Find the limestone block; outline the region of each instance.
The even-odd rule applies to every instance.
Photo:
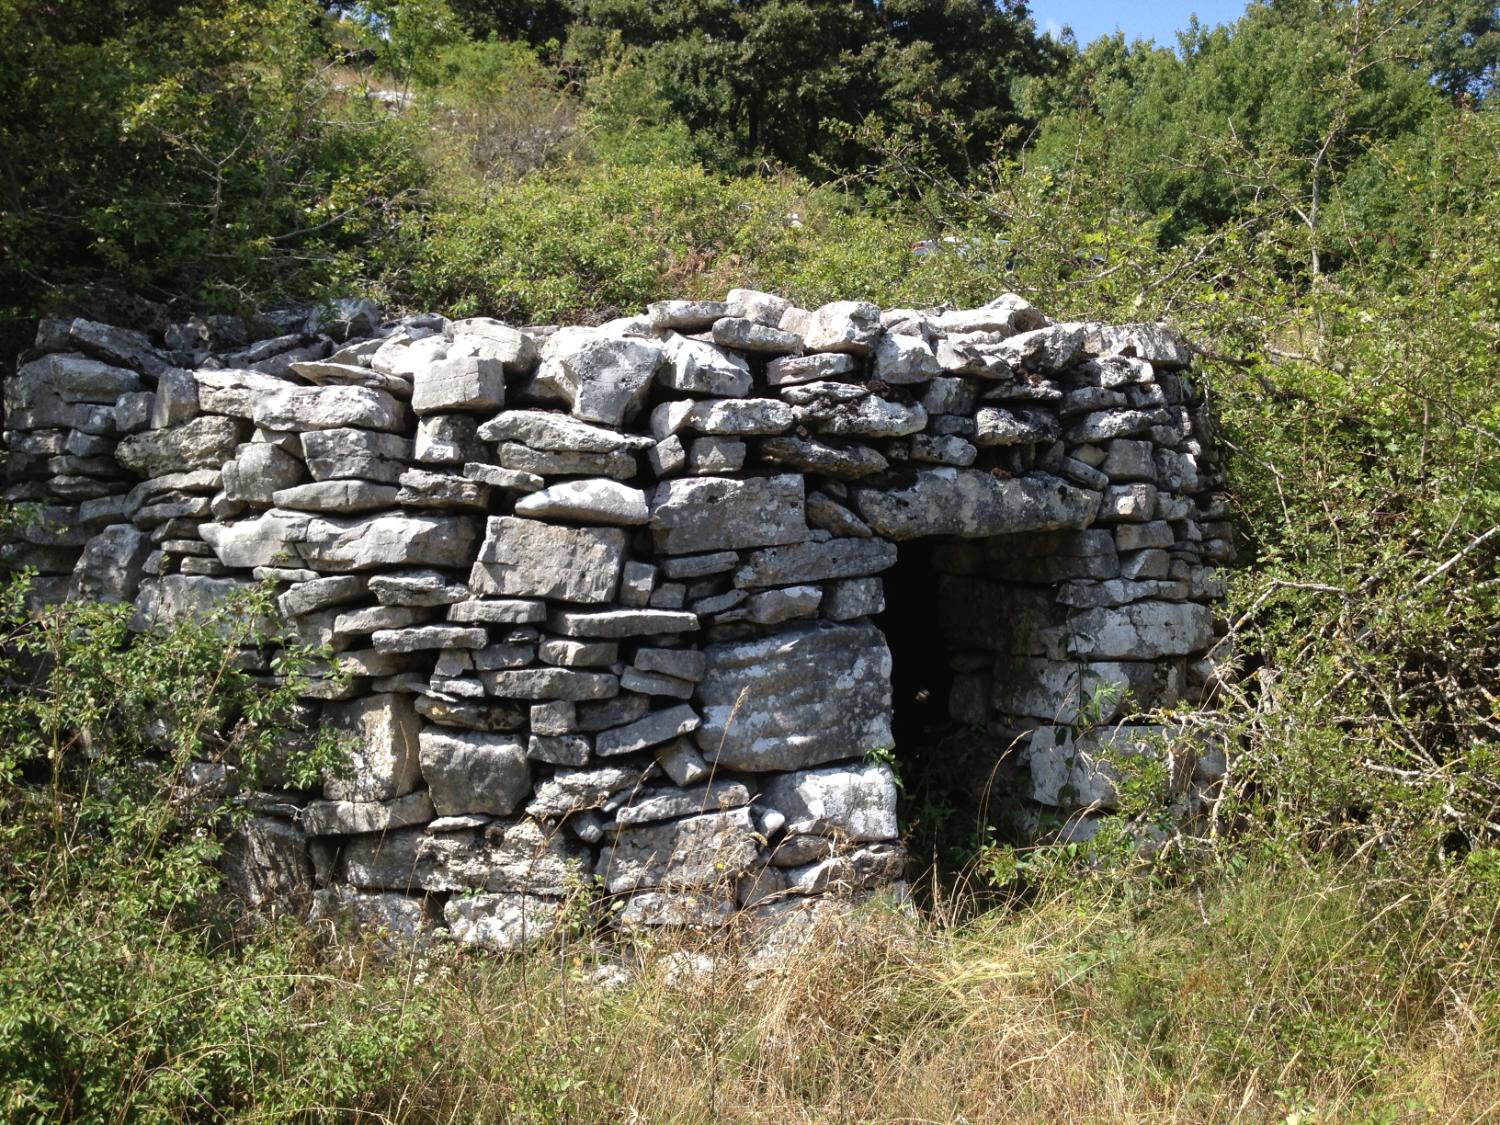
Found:
[[[415,373],[411,401],[413,411],[420,415],[448,412],[493,411],[503,406],[505,395],[504,366],[500,360],[476,357],[455,357],[450,350],[448,357],[419,369]]]
[[[704,646],[707,670],[698,695],[702,724],[695,737],[700,749],[722,769],[795,770],[891,747],[890,655],[882,635],[873,625],[824,624],[802,625],[765,638]]]
[[[521,892],[559,896],[575,885],[587,859],[587,849],[561,831],[549,830],[531,820],[525,819],[512,823],[493,823],[481,833],[460,831],[429,835],[415,828],[352,838],[344,848],[344,874],[348,882],[359,888],[399,890]]]
[[[618,427],[638,409],[663,358],[663,348],[653,340],[609,335],[589,329],[568,329],[554,335],[541,349],[542,362],[537,381],[557,390],[566,398],[576,419]]]
[[[144,575],[145,561],[152,548],[147,533],[130,524],[110,525],[88,540],[72,574],[68,589],[68,599],[115,603],[126,603],[134,600]]]
[[[674,391],[731,398],[739,398],[749,393],[752,381],[749,365],[743,358],[704,341],[689,340],[675,334],[667,338],[664,347],[666,362],[659,372],[660,381]]]
[[[742,782],[721,780],[690,788],[667,787],[630,793],[626,803],[615,811],[616,824],[622,827],[748,806],[751,799],[750,789]]]
[[[301,830],[287,820],[271,816],[257,816],[233,828],[225,839],[219,864],[231,891],[252,908],[274,907],[300,914],[310,907],[314,890],[313,871],[308,857],[306,840]]]
[[[419,735],[421,724],[408,697],[399,694],[385,693],[327,705],[324,712],[324,723],[348,736],[343,740],[350,748],[350,768],[347,776],[325,776],[323,790],[327,799],[343,801],[383,801],[402,796],[412,791],[420,780],[419,757]]]
[[[432,414],[418,418],[411,459],[424,464],[459,465],[484,458],[486,454],[484,446],[477,435],[478,423],[474,417],[458,414]]]
[[[409,439],[396,435],[355,428],[335,428],[308,432],[301,436],[301,450],[310,474],[315,481],[342,479],[361,479],[394,484],[413,456],[413,444]]]
[[[798,585],[836,578],[857,577],[878,573],[894,565],[896,560],[896,547],[883,539],[857,539],[847,538],[767,548],[750,553],[734,578],[735,585],[741,588]]]
[[[528,815],[544,820],[557,820],[587,809],[600,808],[616,793],[637,789],[655,769],[632,765],[613,764],[581,769],[560,769],[550,778],[540,782],[526,810]]]
[[[406,417],[405,408],[387,392],[360,387],[340,386],[293,387],[284,388],[256,400],[251,407],[251,417],[255,424],[268,429],[297,432],[352,427],[382,431],[398,431],[404,428]]]
[[[663,482],[657,488],[651,504],[650,524],[657,549],[666,554],[680,554],[802,542],[809,534],[804,515],[803,481],[800,475],[787,475],[739,480],[694,477]]]
[[[779,357],[768,362],[766,369],[766,381],[772,388],[824,380],[831,380],[858,373],[861,362],[852,354],[825,352],[818,354]]]
[[[935,355],[925,339],[919,336],[887,334],[880,337],[874,349],[874,373],[876,378],[890,385],[917,383],[923,383],[940,374],[941,370]]]
[[[506,893],[498,894],[463,895],[451,898],[443,907],[443,916],[454,939],[461,945],[475,946],[494,953],[512,953],[545,940],[555,932],[561,922],[563,903],[560,899],[527,894]]]
[[[880,310],[873,303],[858,301],[838,301],[824,305],[812,312],[803,335],[806,349],[810,352],[850,353],[857,355],[867,355],[874,347],[880,332]]]
[[[787,833],[825,835],[853,841],[877,841],[895,839],[899,834],[896,816],[897,788],[889,766],[882,763],[868,763],[773,775],[762,786],[761,802],[785,816]]]
[[[1146,601],[1118,607],[1103,607],[1078,613],[1070,622],[1073,631],[1069,651],[1091,659],[1151,660],[1167,656],[1182,656],[1206,651],[1213,643],[1213,612],[1207,605]]]
[[[217,416],[200,416],[178,426],[131,435],[119,443],[115,455],[120,464],[143,477],[154,477],[200,469],[219,469],[234,456],[241,437],[240,424],[229,418]]]
[[[52,353],[22,365],[13,376],[4,381],[5,426],[10,430],[31,430],[72,426],[78,404],[113,405],[121,396],[142,391],[142,381],[135,372],[72,353]]]
[[[624,560],[625,532],[612,528],[576,528],[553,525],[537,520],[512,517],[493,517],[488,521],[487,531],[469,580],[475,593],[515,597],[542,597],[577,603],[604,603],[614,600]]]
[[[224,462],[222,473],[222,485],[226,499],[268,506],[274,502],[273,497],[277,491],[297,486],[306,479],[307,469],[302,461],[274,445],[267,443],[240,444],[233,459]]]
[[[353,801],[312,801],[302,811],[300,823],[307,836],[346,835],[388,831],[429,822],[435,817],[433,802],[427,792],[416,792],[388,801],[363,802]]]
[[[752,866],[759,853],[749,809],[740,808],[663,823],[652,823],[622,828],[611,845],[604,848],[594,872],[603,879],[606,890],[613,894],[645,887],[701,887],[732,880]]]
[[[713,343],[746,352],[783,355],[800,353],[803,349],[801,337],[745,318],[726,317],[715,322],[711,331]]]
[[[1100,504],[1099,495],[1076,488],[1051,475],[1039,473],[1020,478],[1001,479],[980,470],[943,468],[918,471],[914,482],[905,489],[883,491],[859,489],[855,494],[856,508],[877,534],[900,540],[930,535],[954,535],[974,538],[1032,530],[1047,530],[1085,526],[1093,520]]]
[[[560,482],[519,499],[515,505],[516,515],[537,519],[554,519],[620,526],[645,524],[650,516],[644,491],[605,478]]]
[[[615,430],[548,411],[534,410],[507,410],[478,427],[478,435],[481,440],[492,442],[517,442],[539,451],[606,454],[648,448],[653,443],[650,439],[622,434]],[[506,465],[515,468],[526,468],[520,465]]]
[[[683,704],[652,713],[641,719],[623,726],[602,731],[595,740],[595,752],[602,757],[636,752],[674,739],[698,729],[700,725],[699,715],[690,706]]]
[[[199,532],[225,566],[240,568],[294,564],[325,571],[362,570],[393,566],[430,566],[455,568],[469,565],[478,535],[474,519],[453,516],[380,514],[372,516],[337,518],[273,509],[258,518],[227,524],[204,524]]]
[[[440,816],[475,813],[506,815],[514,811],[531,792],[531,775],[524,742],[519,737],[473,732],[459,732],[428,726],[420,730],[419,753],[421,772],[428,785],[433,807]]]

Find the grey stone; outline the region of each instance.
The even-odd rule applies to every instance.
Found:
[[[644,491],[608,479],[597,478],[562,482],[522,498],[515,503],[516,516],[624,526],[645,524],[650,517]]]
[[[632,560],[624,564],[619,595],[620,604],[625,607],[638,608],[647,606],[656,581],[657,569],[654,565]]]
[[[612,895],[643,887],[696,887],[734,880],[757,860],[759,853],[750,814],[746,807],[669,822],[640,825],[622,829],[611,846],[605,848],[595,869]]]
[[[541,781],[536,787],[534,796],[526,810],[529,815],[544,820],[557,820],[587,809],[600,808],[613,794],[638,788],[653,771],[630,765],[608,765],[582,769],[559,769],[552,778]]]
[[[684,699],[691,699],[694,689],[693,683],[658,673],[641,671],[633,667],[626,667],[621,674],[621,687],[625,690],[647,695]]]
[[[1078,323],[1060,323],[1019,333],[1004,340],[1003,351],[1012,365],[1043,374],[1048,374],[1066,369],[1083,357],[1088,326]]]
[[[1157,491],[1154,485],[1141,482],[1126,484],[1110,485],[1105,489],[1097,520],[1102,523],[1119,521],[1143,523],[1150,521],[1155,516],[1157,507]]]
[[[552,631],[571,637],[581,636],[613,639],[690,631],[698,628],[697,616],[692,612],[651,609],[616,609],[599,611],[551,610],[548,616],[548,626]]]
[[[648,304],[647,311],[652,327],[659,330],[672,329],[680,331],[695,332],[710,328],[714,321],[734,314],[738,309],[732,310],[727,302],[690,300],[665,300]]]
[[[860,758],[874,750],[891,748],[890,654],[881,633],[869,623],[857,625],[810,624],[782,631],[772,637],[704,646],[708,670],[698,692],[703,722],[695,738],[702,752],[720,768],[758,771],[799,769],[843,758]]]
[[[589,642],[549,637],[538,646],[538,656],[545,663],[565,667],[599,667],[611,665],[619,659],[619,647],[617,642],[605,641]]]
[[[68,338],[71,344],[106,361],[139,371],[154,378],[171,368],[164,356],[151,344],[145,333],[79,318],[71,321],[68,330]]]
[[[412,442],[401,436],[351,428],[338,428],[304,433],[301,438],[302,453],[314,481],[342,479],[364,479],[394,484],[413,456]]]
[[[833,621],[846,621],[883,612],[885,608],[882,581],[878,578],[869,577],[842,580],[829,583],[821,606],[822,614]]]
[[[505,375],[501,360],[478,357],[456,357],[450,353],[448,357],[418,369],[415,374],[411,399],[412,409],[420,415],[448,412],[493,411],[503,406],[505,397]]]
[[[478,435],[482,440],[494,442],[519,442],[535,450],[560,452],[605,454],[648,448],[651,443],[649,439],[630,437],[608,428],[569,418],[556,413],[537,410],[508,410],[478,427]],[[506,467],[525,468],[521,465],[506,465]]]
[[[4,381],[5,427],[10,430],[29,430],[72,427],[78,404],[114,405],[122,396],[140,392],[142,388],[140,377],[133,371],[113,366],[72,353],[53,353],[22,365],[13,376]]]
[[[731,401],[716,401],[700,402],[693,406],[684,424],[700,433],[733,436],[782,434],[791,429],[794,422],[792,407],[776,399],[740,399]]]
[[[690,579],[728,572],[738,564],[739,556],[736,551],[720,551],[701,555],[671,557],[661,560],[662,571],[671,579]]]
[[[382,373],[357,363],[351,363],[331,357],[327,360],[317,359],[290,362],[289,369],[309,382],[318,385],[356,386],[383,391],[399,398],[411,398],[412,386],[409,378]]]
[[[407,696],[386,693],[367,696],[352,701],[326,705],[323,715],[324,724],[341,733],[350,750],[350,767],[347,775],[325,776],[323,794],[331,800],[364,802],[383,801],[402,796],[414,790],[419,780],[418,739],[421,724]]]
[[[751,553],[735,575],[735,585],[744,588],[806,584],[834,578],[858,577],[878,573],[894,565],[896,560],[896,548],[891,542],[873,539],[839,539],[763,549]]]
[[[229,889],[252,909],[274,907],[299,914],[309,908],[314,890],[312,867],[308,859],[306,839],[300,829],[287,821],[274,816],[256,816],[234,827],[225,838],[219,863]]]
[[[434,723],[462,729],[484,731],[516,731],[524,728],[526,721],[525,712],[518,707],[497,704],[494,700],[480,704],[461,702],[429,695],[421,695],[416,698],[414,706],[418,714]]]
[[[804,866],[787,867],[784,871],[786,894],[805,895],[848,894],[900,880],[906,856],[900,847],[889,844],[876,844],[848,850]]]
[[[806,349],[811,352],[840,352],[860,355],[869,354],[881,332],[880,310],[870,302],[852,301],[837,301],[823,306],[812,312],[803,335]]]
[[[285,561],[319,570],[363,570],[386,566],[462,567],[469,564],[478,535],[474,521],[462,517],[427,515],[387,515],[335,518],[273,509],[258,518],[224,525],[204,524],[199,532],[226,566],[243,568],[281,564]]]
[[[461,945],[474,946],[493,953],[513,953],[545,940],[558,929],[562,921],[563,903],[560,899],[527,894],[505,893],[453,897],[443,906],[443,916],[454,939]]]
[[[1029,797],[1041,804],[1067,809],[1115,809],[1118,805],[1118,786],[1123,768],[1128,771],[1131,759],[1164,759],[1170,767],[1168,773],[1169,788],[1179,788],[1186,783],[1190,762],[1174,760],[1166,744],[1167,727],[1147,725],[1122,725],[1093,730],[1081,738],[1074,738],[1069,728],[1045,726],[1032,732],[1027,753],[1030,781]]]
[[[336,575],[295,584],[278,597],[278,605],[282,613],[289,617],[306,614],[359,599],[365,594],[366,580],[358,575]]]
[[[202,621],[222,609],[226,600],[250,590],[251,583],[241,579],[169,574],[158,578],[142,580],[136,600],[137,612],[130,626],[136,631],[163,629],[179,622]],[[227,634],[231,628],[230,622],[220,622],[220,631]]]
[[[822,383],[806,385],[822,389],[824,393],[800,405],[796,413],[798,420],[810,424],[820,433],[839,436],[880,438],[904,436],[922,431],[927,423],[927,413],[920,404],[903,405],[864,392],[856,397],[833,397],[826,392],[829,387],[842,385]]]
[[[390,485],[361,480],[330,480],[297,485],[276,491],[271,498],[278,508],[306,511],[335,513],[366,511],[390,507],[395,501],[398,489]]]
[[[814,440],[789,437],[774,437],[762,442],[760,455],[769,462],[807,472],[812,472],[847,480],[859,479],[885,470],[888,466],[886,458],[876,451],[862,446],[843,448]]]
[[[240,425],[233,419],[215,416],[201,416],[169,429],[147,431],[122,439],[114,454],[120,464],[141,476],[156,477],[199,469],[220,469],[224,463],[234,457],[240,436]]]
[[[1053,417],[1039,410],[1009,409],[994,407],[983,407],[976,413],[976,427],[975,444],[981,447],[1007,446],[1022,444],[1036,444],[1056,440],[1061,428]]]
[[[712,771],[689,738],[681,738],[659,748],[655,756],[656,762],[675,784],[681,787],[692,785],[709,777]]]
[[[541,490],[545,485],[544,479],[535,473],[506,468],[482,463],[470,462],[463,466],[464,476],[468,479],[487,486],[522,493],[531,493]]]
[[[486,511],[489,505],[489,487],[463,477],[417,469],[408,469],[399,476],[400,488],[395,497],[395,503],[405,507],[444,509],[452,508]]]
[[[1122,437],[1130,437],[1147,432],[1157,421],[1157,414],[1151,411],[1131,410],[1108,410],[1086,415],[1072,424],[1063,436],[1070,442],[1100,442]]]
[[[530,766],[522,739],[496,734],[448,731],[434,727],[424,727],[419,739],[421,771],[428,784],[433,806],[439,815],[483,814],[506,815],[514,811],[531,791]]]
[[[369,581],[369,590],[383,606],[445,606],[468,598],[467,587],[452,580],[442,573],[434,570],[414,570],[373,576]]]
[[[823,594],[821,586],[805,585],[768,590],[751,596],[746,603],[746,610],[750,620],[763,625],[775,624],[794,619],[816,616]]]
[[[350,635],[370,634],[379,629],[400,628],[421,621],[427,615],[425,610],[413,607],[381,605],[356,609],[341,613],[335,617],[332,628],[335,639],[345,639]]]
[[[502,467],[539,476],[576,476],[607,477],[618,480],[627,480],[635,476],[638,470],[634,454],[625,450],[606,452],[582,452],[533,449],[529,446],[518,442],[505,442],[499,446],[498,458]]]
[[[624,560],[625,533],[619,529],[561,527],[534,520],[511,517],[493,517],[488,521],[487,533],[470,576],[470,586],[476,593],[505,596],[542,597],[577,603],[602,603],[614,600]]]
[[[200,409],[205,413],[221,415],[248,420],[252,417],[256,402],[295,385],[282,377],[248,370],[198,370],[192,373],[196,383]]]
[[[365,802],[347,801],[312,801],[302,811],[300,822],[307,836],[348,835],[387,831],[429,822],[435,816],[433,802],[427,792],[416,792],[388,801]]]
[[[528,757],[550,764],[568,766],[582,766],[588,762],[592,753],[591,743],[587,736],[578,734],[552,735],[533,733],[528,740]]]
[[[881,336],[874,348],[874,373],[876,378],[891,385],[925,382],[940,374],[941,370],[935,355],[925,339],[919,336],[887,334]]]
[[[445,625],[418,626],[376,630],[371,637],[375,650],[384,653],[405,653],[450,648],[481,649],[489,642],[487,632],[482,628]]]
[[[925,535],[955,535],[974,538],[1030,530],[1047,530],[1084,526],[1093,520],[1099,506],[1099,495],[1081,490],[1045,473],[1002,480],[981,470],[942,468],[918,471],[915,481],[905,489],[884,491],[861,489],[855,493],[856,508],[876,533],[899,541]]]
[[[842,376],[855,374],[859,371],[860,363],[853,355],[827,352],[800,356],[785,356],[769,361],[766,368],[766,381],[772,387],[787,386],[823,380],[837,379]]]
[[[1083,611],[1070,619],[1069,651],[1082,657],[1105,660],[1115,659],[1152,660],[1168,656],[1180,656],[1206,651],[1213,643],[1213,612],[1209,607],[1193,603],[1174,603],[1146,601],[1119,607],[1104,607]]]
[[[448,613],[448,619],[455,622],[491,624],[521,624],[536,623],[546,620],[546,604],[539,600],[521,599],[468,599],[451,604]]]
[[[643,718],[625,725],[600,732],[595,741],[595,752],[602,757],[631,753],[651,747],[692,732],[700,727],[700,717],[690,706],[684,704],[651,713]]]
[[[561,393],[570,404],[574,417],[617,427],[638,409],[664,356],[661,346],[652,340],[608,335],[591,329],[564,329],[549,339],[541,349],[542,364],[536,381]]]
[[[263,506],[271,505],[276,491],[296,486],[307,478],[307,469],[301,460],[271,444],[257,443],[240,445],[234,457],[223,464],[222,485],[227,500],[248,502]]]
[[[743,318],[726,317],[715,322],[712,328],[712,339],[715,344],[747,352],[777,354],[801,354],[804,344],[799,336]]]
[[[786,299],[771,293],[744,288],[733,288],[726,295],[728,309],[724,315],[728,317],[743,317],[758,324],[776,326],[791,307],[791,303]]]
[[[176,368],[165,369],[157,383],[150,423],[152,429],[178,425],[198,415],[200,411],[196,382],[191,372]]]
[[[451,338],[448,356],[465,356],[472,355],[500,361],[507,373],[520,374],[525,373],[535,366],[538,356],[534,340],[529,332],[513,327],[493,318],[477,317],[454,321],[446,329]]]
[[[823,493],[815,492],[807,496],[806,507],[807,522],[813,527],[825,529],[835,536],[859,538],[870,538],[872,533],[866,524],[846,508]]]
[[[530,726],[533,733],[545,736],[556,736],[566,734],[576,729],[576,707],[574,702],[559,700],[531,705],[529,715]]]
[[[751,793],[744,783],[737,781],[718,781],[689,789],[672,788],[640,791],[630,795],[628,802],[615,812],[616,823],[622,827],[742,807],[750,803]]]
[[[145,560],[152,550],[147,535],[133,525],[121,523],[106,527],[88,540],[73,572],[68,588],[68,599],[112,603],[124,603],[133,601],[144,575]]]
[[[315,309],[307,321],[308,333],[323,333],[340,342],[373,334],[380,328],[380,314],[378,306],[368,298],[342,297],[326,302]]]
[[[583,672],[564,668],[546,667],[487,672],[481,675],[489,694],[510,699],[534,701],[561,700],[574,702],[609,698],[619,692],[619,680],[613,673]]]
[[[352,427],[382,431],[399,431],[405,426],[405,408],[387,392],[358,387],[336,386],[294,387],[284,388],[259,398],[251,406],[251,419],[258,425],[268,429],[293,431],[320,430]]]
[[[644,647],[637,652],[634,662],[635,667],[645,672],[657,672],[683,680],[697,682],[702,679],[706,669],[703,653],[694,649],[655,648]]]
[[[668,338],[664,346],[666,361],[659,375],[660,381],[670,389],[678,392],[737,398],[750,393],[752,381],[749,365],[742,357],[727,352],[707,342],[687,339],[674,335]]]
[[[502,669],[521,668],[530,665],[535,659],[535,646],[528,643],[502,643],[487,646],[471,654],[472,667],[480,671],[492,671]]]
[[[660,483],[652,502],[650,522],[657,550],[670,555],[800,542],[808,537],[803,508],[803,484],[801,476],[790,474],[780,476],[734,480],[711,478],[690,478]]]
[[[429,835],[417,828],[354,838],[344,847],[344,877],[356,887],[397,890],[523,892],[560,896],[579,879],[588,852],[566,835],[525,819],[511,824],[493,823],[481,834],[456,832]]]
[[[739,472],[744,466],[748,452],[745,442],[736,439],[713,437],[701,437],[692,441],[687,453],[687,468],[691,474],[729,474]],[[679,440],[674,437],[666,440],[673,441]]]
[[[1144,523],[1123,525],[1115,528],[1115,543],[1120,551],[1130,551],[1151,548],[1167,548],[1175,545],[1176,539],[1170,524],[1165,521],[1153,521]]]
[[[896,839],[899,834],[896,814],[897,790],[890,767],[882,763],[868,763],[773,775],[763,784],[761,800],[784,815],[788,834],[817,834],[852,841],[879,841]]]
[[[477,435],[478,423],[473,416],[453,414],[433,414],[418,418],[412,456],[415,461],[425,464],[458,465],[483,459],[487,452]]]
[[[114,409],[116,433],[123,436],[137,433],[149,427],[154,407],[154,392],[133,392],[122,395],[117,399]]]

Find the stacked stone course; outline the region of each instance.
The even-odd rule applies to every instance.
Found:
[[[256,815],[234,839],[229,872],[248,899],[411,934],[446,927],[457,940],[505,950],[550,931],[564,899],[592,881],[618,900],[620,925],[713,923],[744,907],[771,914],[832,888],[864,890],[902,878],[894,778],[879,753],[892,749],[891,654],[877,622],[900,541],[932,536],[942,640],[954,670],[951,716],[989,732],[1012,785],[1037,809],[1061,810],[1079,839],[1114,802],[1104,749],[1151,753],[1158,728],[1123,722],[1076,740],[1070,724],[1098,685],[1113,686],[1106,721],[1199,698],[1213,676],[1215,573],[1230,551],[1219,474],[1188,350],[1160,326],[1053,322],[1013,294],[978,309],[886,310],[848,300],[805,311],[771,294],[734,289],[724,301],[666,301],[601,327],[537,327],[419,315],[386,325],[366,300],[283,317],[274,336],[253,341],[229,318],[175,325],[164,341],[86,321],[47,321],[4,392],[10,500],[40,505],[40,518],[6,548],[9,563],[37,568],[37,604],[75,598],[135,603],[138,630],[208,611],[253,581],[281,583],[280,607],[297,638],[334,654],[308,688],[299,723],[349,732],[354,769],[313,792],[240,793]],[[232,763],[203,763],[200,782],[233,793]],[[1185,790],[1213,783],[1211,766],[1178,779]],[[269,675],[269,653],[243,655]]]

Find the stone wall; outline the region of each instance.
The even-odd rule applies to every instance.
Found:
[[[257,815],[233,841],[230,874],[252,902],[283,900],[318,915],[412,932],[446,926],[457,939],[504,950],[550,930],[563,899],[595,881],[617,902],[620,925],[711,922],[747,906],[768,913],[832,888],[860,890],[901,880],[903,861],[892,772],[892,654],[882,633],[883,579],[905,542],[929,539],[937,634],[951,718],[987,732],[1006,783],[1036,810],[1060,810],[1077,839],[1113,804],[1111,773],[1093,760],[1104,748],[1151,754],[1156,728],[1124,721],[1144,710],[1197,699],[1211,678],[1217,565],[1230,549],[1207,420],[1184,346],[1158,326],[1055,323],[1012,294],[979,309],[890,310],[844,301],[809,312],[763,292],[733,290],[723,302],[666,301],[602,327],[524,327],[423,315],[385,324],[369,302],[347,301],[252,332],[226,318],[175,326],[163,341],[82,320],[46,322],[5,392],[9,498],[43,506],[7,559],[38,569],[37,601],[82,598],[135,602],[140,630],[217,605],[233,589],[264,579],[282,584],[279,605],[302,641],[329,646],[348,679],[315,679],[299,720],[349,732],[356,768],[313,792],[240,793]],[[1075,746],[1070,723],[1099,685],[1115,685],[1103,718],[1118,723]],[[233,791],[232,763],[204,763],[205,782]],[[1213,781],[1203,764],[1177,779],[1184,790]],[[268,652],[244,654],[269,672]]]

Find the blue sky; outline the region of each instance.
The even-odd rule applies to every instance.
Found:
[[[1210,26],[1234,21],[1244,12],[1245,0],[1154,0],[1148,3],[1134,3],[1122,0],[1031,0],[1030,9],[1038,30],[1056,32],[1066,25],[1071,25],[1081,45],[1121,29],[1128,39],[1154,39],[1162,46],[1176,46],[1176,32],[1187,25],[1191,16],[1196,14],[1201,23]]]

